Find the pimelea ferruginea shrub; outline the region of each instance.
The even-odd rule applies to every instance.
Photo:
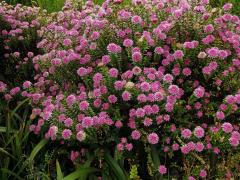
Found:
[[[14,95],[19,92],[21,86],[24,81],[29,80],[33,80],[34,72],[33,64],[31,60],[34,55],[39,54],[39,49],[36,48],[37,42],[40,41],[37,35],[37,29],[40,28],[40,24],[39,20],[42,14],[40,12],[40,8],[34,7],[35,8],[24,6],[18,4],[14,6],[9,5],[4,2],[0,2],[0,25],[1,23],[0,32],[0,62],[1,64],[0,69],[1,73],[0,80],[7,84],[10,90],[15,87],[16,93],[12,92],[6,95],[6,98],[9,99]]]
[[[208,4],[208,0],[196,1],[147,1],[135,0],[130,5],[117,0],[104,2],[102,6],[94,5],[90,0],[78,10],[72,6],[72,1],[66,3],[64,10],[51,17],[51,21],[38,32],[43,39],[37,46],[46,53],[34,57],[33,62],[38,73],[35,77],[35,83],[24,82],[24,87],[29,92],[22,94],[31,99],[33,107],[32,117],[37,117],[36,122],[29,129],[36,134],[44,134],[47,139],[58,140],[64,143],[86,149],[98,149],[114,151],[117,159],[125,160],[125,169],[129,171],[132,178],[138,178],[137,167],[142,178],[174,176],[191,179],[202,178],[223,178],[238,177],[240,171],[238,162],[239,156],[239,143],[240,139],[239,124],[240,85],[239,81],[240,59],[240,24],[239,17],[229,14],[232,4],[227,4],[221,9],[212,9]],[[71,160],[78,162],[81,152],[71,152]],[[102,168],[101,152],[95,166]],[[147,172],[148,176],[143,174]]]

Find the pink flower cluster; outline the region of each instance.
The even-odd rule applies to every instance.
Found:
[[[119,153],[127,156],[130,151],[134,152],[133,159],[137,156],[142,144],[146,150],[156,147],[161,155],[161,162],[166,162],[166,159],[176,158],[183,163],[182,158],[187,159],[196,158],[192,162],[197,170],[192,170],[191,180],[196,176],[204,178],[208,177],[209,166],[204,164],[209,162],[209,155],[223,153],[225,159],[228,153],[232,153],[239,150],[240,135],[239,130],[240,86],[238,78],[240,74],[240,21],[239,17],[224,12],[231,8],[229,4],[224,6],[224,11],[219,11],[216,15],[212,12],[207,0],[202,0],[197,3],[191,3],[187,1],[150,1],[134,0],[131,7],[118,2],[106,1],[99,7],[88,1],[80,11],[68,4],[65,10],[57,13],[55,18],[40,29],[37,34],[43,39],[38,43],[38,48],[44,51],[44,54],[33,56],[33,63],[37,73],[34,78],[34,82],[25,81],[22,88],[18,87],[11,90],[5,99],[9,100],[8,96],[13,96],[23,90],[22,94],[31,100],[33,108],[32,113],[36,118],[36,123],[30,126],[30,130],[36,134],[45,133],[45,137],[53,140],[60,139],[66,142],[73,141],[87,145],[104,143],[110,150],[114,145]],[[158,172],[164,176],[171,167],[169,164],[159,166]],[[0,81],[0,93],[7,89],[4,83]],[[72,159],[76,159],[79,154],[72,154]],[[201,165],[202,159],[207,160]],[[139,12],[139,8],[146,9]]]

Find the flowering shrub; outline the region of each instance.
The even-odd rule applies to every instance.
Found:
[[[39,50],[35,47],[39,39],[37,35],[37,31],[40,27],[40,9],[36,7],[33,8],[29,7],[23,6],[19,4],[14,7],[5,3],[6,2],[0,2],[0,21],[1,25],[0,30],[0,47],[1,55],[0,53],[1,65],[0,69],[1,73],[0,79],[2,84],[7,83],[9,91],[13,88],[12,91],[7,94],[5,94],[5,98],[9,99],[20,91],[20,87],[24,81],[29,80],[33,80],[34,72],[33,63],[32,65],[31,59],[35,54],[39,54]],[[4,84],[0,86],[0,93],[3,89],[7,90]]]
[[[173,176],[191,179],[199,178],[223,178],[238,177],[240,171],[238,162],[239,156],[239,143],[240,139],[239,124],[240,85],[239,81],[240,59],[240,22],[239,17],[230,14],[231,4],[227,4],[221,9],[212,9],[208,4],[208,0],[194,1],[153,1],[133,0],[131,4],[126,4],[116,0],[103,2],[102,6],[94,5],[91,1],[87,1],[79,10],[73,6],[71,1],[67,2],[63,10],[52,16],[48,24],[41,27],[38,33],[43,40],[36,45],[45,53],[32,58],[37,73],[32,84],[28,81],[24,82],[23,87],[26,91],[21,94],[30,99],[33,107],[32,118],[37,117],[35,123],[29,127],[36,134],[44,134],[45,138],[55,140],[87,150],[94,149],[115,152],[115,159],[126,161],[124,166],[132,178],[139,178],[138,174],[144,178],[155,177]],[[76,162],[83,158],[79,151],[72,151],[71,159]],[[95,166],[102,168],[101,159],[104,159],[99,152],[99,160]]]

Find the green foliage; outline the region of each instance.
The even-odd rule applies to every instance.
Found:
[[[238,0],[210,0],[210,2],[211,6],[216,7],[221,7],[226,3],[231,3],[233,4],[233,8],[232,10],[233,14],[235,14],[239,15],[240,13],[240,1]]]
[[[28,118],[30,112],[30,108],[27,104],[28,100],[24,100],[17,105],[14,109],[11,109],[12,104],[6,104],[3,102],[1,102],[0,107],[0,143],[1,141],[0,148],[0,179],[24,179],[21,178],[30,175],[31,170],[34,166],[34,162],[39,162],[38,155],[43,148],[47,144],[46,140],[43,140],[38,143],[38,138],[33,139],[29,134],[29,130],[28,129],[30,122]],[[38,171],[35,172],[38,173]]]
[[[140,177],[138,175],[138,169],[137,165],[132,165],[130,171],[130,179],[139,179]]]
[[[47,11],[47,12],[51,13],[52,12],[56,12],[61,10],[65,2],[65,0],[7,0],[5,1],[9,4],[11,4],[15,5],[19,3],[24,5],[33,6],[38,6],[42,9],[46,9]]]
[[[56,12],[61,10],[65,2],[65,0],[36,0],[37,6],[42,7],[40,8],[45,9],[48,10],[46,11],[50,13],[52,12]],[[34,5],[33,2],[32,4]]]
[[[117,179],[121,180],[119,179],[123,180],[127,180],[128,178],[125,174],[123,170],[123,168],[122,170],[116,160],[113,159],[109,153],[105,153],[105,154],[104,158],[107,163],[113,172],[114,174],[117,178]]]

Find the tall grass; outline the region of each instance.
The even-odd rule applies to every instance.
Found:
[[[46,140],[39,141],[37,137],[33,138],[30,136],[28,128],[30,123],[29,119],[29,115],[31,110],[30,106],[28,106],[28,99],[26,99],[16,104],[18,105],[7,103],[3,101],[0,102],[0,143],[0,179],[23,179],[23,177],[29,176],[34,168],[34,162],[35,158],[38,153],[46,144]],[[12,109],[12,106],[16,107]]]

